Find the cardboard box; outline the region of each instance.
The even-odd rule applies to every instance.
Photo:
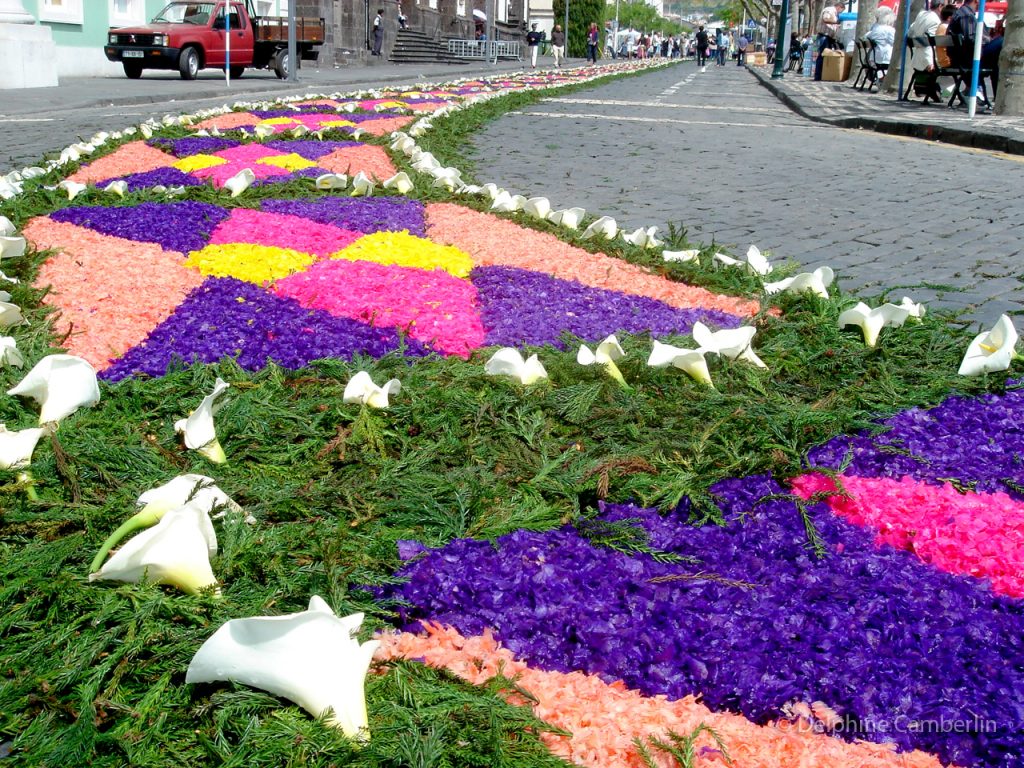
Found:
[[[852,65],[852,55],[846,54],[841,51],[833,50],[827,50],[822,53],[823,58],[822,75],[822,81],[842,82],[846,80],[849,75]]]
[[[748,52],[746,55],[746,64],[750,66],[766,66],[766,53],[762,51],[758,52]]]

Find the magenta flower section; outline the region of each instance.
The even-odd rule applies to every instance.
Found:
[[[100,375],[113,382],[136,373],[162,377],[174,363],[216,362],[225,357],[235,358],[240,366],[248,370],[260,370],[272,361],[286,368],[297,369],[321,358],[350,358],[355,354],[379,357],[399,349],[407,355],[424,356],[430,351],[414,340],[403,341],[395,331],[333,316],[323,311],[303,308],[295,300],[270,294],[260,287],[232,278],[210,278],[188,295],[168,319],[163,322],[141,343],[128,352]]]
[[[1024,753],[1024,663],[1024,603],[993,594],[981,581],[935,570],[908,553],[874,545],[873,534],[834,515],[822,504],[809,505],[808,514],[822,536],[826,557],[812,555],[799,509],[765,476],[722,482],[714,488],[729,524],[692,527],[686,504],[668,514],[626,505],[603,505],[601,519],[643,527],[652,546],[692,560],[672,564],[596,546],[571,527],[547,532],[520,531],[491,541],[457,540],[437,550],[423,550],[403,541],[401,552],[413,558],[400,572],[406,583],[384,587],[379,596],[395,599],[403,625],[413,630],[421,618],[451,624],[467,637],[492,627],[501,641],[531,665],[559,672],[581,671],[624,682],[648,695],[700,695],[711,709],[738,712],[762,724],[779,718],[786,703],[823,701],[843,718],[834,735],[921,749],[959,766],[1006,767]]]
[[[838,469],[849,455],[851,460],[844,472],[849,475],[898,478],[906,476],[932,483],[955,479],[980,491],[994,492],[1003,491],[1018,499],[1024,499],[1019,490],[1024,486],[1024,408],[1024,391],[1013,389],[1001,394],[986,394],[976,397],[951,397],[935,408],[911,408],[881,422],[888,429],[877,435],[840,436],[809,452],[809,465]]]
[[[936,486],[906,477],[899,479],[840,476],[841,495],[832,478],[810,473],[792,481],[795,492],[807,499],[815,493],[835,494],[826,501],[834,512],[856,524],[870,527],[877,532],[876,541],[911,552],[923,561],[950,573],[959,573],[987,580],[997,593],[1019,598],[1024,597],[1024,502],[1014,500],[1004,493],[985,493],[961,492],[948,483]]]
[[[185,253],[200,249],[205,245],[210,233],[227,215],[226,210],[214,205],[191,201],[183,201],[172,203],[145,202],[131,207],[68,207],[53,212],[50,216],[52,220],[90,228],[103,234],[139,241],[156,243],[165,249]]]
[[[473,270],[471,278],[478,291],[483,324],[487,331],[486,345],[515,346],[525,344],[563,346],[560,338],[565,331],[585,340],[595,341],[617,332],[637,334],[649,332],[653,335],[688,334],[697,320],[718,328],[738,327],[741,318],[719,311],[675,308],[657,300],[591,287],[538,272],[507,267],[479,267]]]
[[[380,231],[398,231],[407,230],[410,234],[426,238],[424,206],[420,201],[395,197],[367,198],[348,198],[324,197],[310,200],[266,200],[261,203],[263,210],[307,218],[320,223],[369,234]]]
[[[399,328],[411,337],[445,353],[468,357],[473,350],[483,345],[485,333],[477,310],[477,291],[471,282],[455,277],[441,269],[425,270],[361,261],[334,260],[318,262],[304,272],[294,274],[277,282],[275,288],[277,293],[297,300],[302,306],[325,310],[332,315],[361,321],[375,327]]]
[[[271,213],[237,207],[211,234],[209,244],[245,243],[286,248],[320,257],[325,257],[346,247],[360,238],[363,234],[285,214]]]

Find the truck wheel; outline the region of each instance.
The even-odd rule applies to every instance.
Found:
[[[123,67],[126,77],[130,79],[139,79],[142,74],[143,68],[140,63],[134,62],[123,61]]]
[[[287,79],[289,72],[289,58],[287,49],[280,49],[275,56],[274,65],[275,73],[279,79]]]
[[[230,75],[231,79],[239,79],[242,77],[245,70],[245,66],[230,66]]]
[[[183,80],[194,80],[199,70],[199,55],[197,51],[194,47],[188,47],[181,51],[179,59],[179,69],[180,75]]]

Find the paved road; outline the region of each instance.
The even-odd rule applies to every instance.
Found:
[[[1003,312],[1024,312],[1024,250],[1017,227],[1024,218],[1024,201],[1016,191],[1024,187],[1023,158],[811,123],[789,111],[745,69],[730,65],[700,74],[690,62],[553,100],[504,117],[481,132],[475,142],[478,176],[518,192],[547,195],[557,207],[580,205],[592,212],[614,216],[622,226],[683,224],[693,242],[715,242],[744,250],[751,243],[812,268],[826,263],[837,269],[843,289],[874,293],[890,288],[906,289],[915,299],[966,311],[969,319],[990,322]]]

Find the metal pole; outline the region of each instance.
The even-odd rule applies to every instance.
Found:
[[[789,19],[789,0],[781,0],[779,19],[777,26],[776,43],[776,52],[771,79],[780,80],[784,78],[784,64],[783,57],[779,55],[783,48],[781,41],[788,40],[787,33],[787,23]]]
[[[977,90],[979,79],[980,61],[983,38],[984,26],[984,12],[986,0],[980,0],[978,8],[975,35],[975,43],[974,47],[970,88],[968,94],[968,115],[969,119],[973,119],[975,115],[977,96]]]
[[[226,86],[230,86],[230,5],[224,6],[225,20],[225,53],[226,57],[225,66],[225,78]]]
[[[898,99],[902,100],[904,97],[904,79],[906,71],[907,55],[906,56],[907,49],[906,40],[908,36],[910,24],[910,16],[912,8],[912,4],[911,0],[901,0],[907,4],[904,19],[904,25],[903,34],[904,42],[901,54],[900,69],[898,84]],[[880,85],[879,90],[882,90]]]
[[[566,58],[568,58],[569,48],[569,0],[565,0],[564,19],[564,28],[566,39]]]
[[[296,0],[290,0],[288,15],[289,19],[288,36],[288,82],[297,82],[297,57]]]

